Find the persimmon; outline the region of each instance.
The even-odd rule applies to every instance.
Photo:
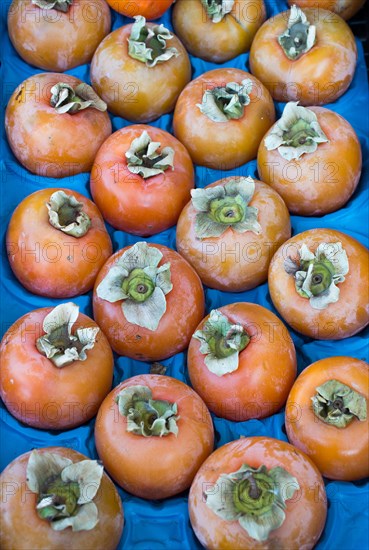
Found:
[[[265,308],[256,304],[238,302],[230,304],[212,311],[199,325],[191,340],[188,351],[187,365],[192,386],[202,398],[210,410],[220,417],[235,421],[243,421],[253,418],[262,418],[272,415],[284,405],[296,375],[296,354],[293,342],[284,324],[271,312]]]
[[[162,16],[167,11],[174,0],[106,0],[113,10],[126,16],[127,17],[143,16],[149,20],[156,19]]]
[[[79,307],[72,303],[67,303],[51,308],[42,308],[29,312],[16,321],[5,334],[1,342],[0,395],[9,412],[21,422],[39,429],[67,429],[81,425],[95,416],[101,403],[111,388],[114,367],[112,351],[105,336],[93,320],[79,312]]]
[[[276,308],[284,320],[295,330],[307,336],[323,340],[337,340],[355,335],[369,323],[369,251],[354,238],[346,234],[332,229],[321,228],[306,231],[296,235],[281,246],[272,259],[269,269],[268,282],[270,295]]]
[[[336,13],[345,20],[347,20],[354,16],[361,8],[365,4],[365,0],[295,0],[288,0],[289,6],[294,4],[303,9],[312,7],[324,9]]]
[[[14,459],[0,475],[0,510],[2,519],[0,539],[2,550],[27,550],[31,549],[48,550],[57,550],[68,547],[72,550],[115,550],[118,544],[123,531],[124,515],[121,500],[113,483],[97,462],[70,448],[56,447],[44,447],[21,455]]]
[[[144,123],[152,121],[162,115],[172,111],[180,93],[191,78],[191,67],[188,55],[180,40],[162,25],[146,22],[144,17],[137,15],[135,23],[126,25],[110,33],[97,48],[91,63],[91,81],[94,88],[102,99],[107,103],[110,112],[130,121]]]
[[[106,105],[89,86],[74,76],[56,73],[42,73],[30,77],[20,84],[13,93],[6,108],[5,119],[6,132],[9,144],[17,160],[31,172],[43,176],[60,178],[90,171],[93,161],[100,146],[111,133],[112,129],[110,119],[106,111]]]
[[[106,398],[102,404],[95,425],[95,440],[98,453],[108,472],[119,485],[129,492],[139,497],[152,500],[166,498],[178,494],[189,487],[198,469],[213,450],[214,434],[211,417],[203,401],[190,387],[176,379],[162,375],[139,375],[128,379],[117,386]]]
[[[65,298],[82,294],[92,289],[99,270],[112,253],[112,244],[100,212],[92,201],[78,192],[61,188],[47,188],[34,192],[23,200],[17,207],[11,217],[6,236],[7,253],[10,265],[15,276],[26,289],[35,294],[57,298]]]
[[[196,327],[204,316],[204,293],[199,276],[181,255],[166,246],[152,243],[139,242],[132,246],[121,249],[107,260],[96,279],[93,296],[94,318],[106,335],[114,351],[121,355],[144,361],[157,361],[171,356],[184,350],[187,346]]]
[[[357,59],[357,50],[354,35],[345,21],[337,15],[327,10],[315,8],[308,8],[301,10],[294,5],[289,11],[280,13],[266,21],[259,29],[251,46],[249,59],[251,72],[266,86],[276,101],[298,101],[304,106],[332,103],[348,89],[353,78]]]
[[[189,83],[179,96],[174,113],[173,124],[174,134],[186,147],[194,163],[212,168],[227,170],[237,167],[255,158],[262,137],[275,121],[275,111],[272,99],[267,89],[252,75],[242,70],[231,68],[220,68],[205,73]]]
[[[278,548],[311,550],[317,542],[324,528],[327,512],[327,502],[325,489],[322,477],[315,465],[306,455],[288,443],[267,437],[245,437],[220,447],[203,463],[192,484],[189,496],[189,511],[191,523],[196,535],[203,546],[210,550],[270,550]]]
[[[119,130],[110,136],[101,147],[97,155],[92,169],[90,185],[93,198],[107,221],[117,229],[141,236],[149,236],[167,229],[175,224],[182,209],[190,198],[190,191],[194,186],[194,171],[191,159],[185,147],[169,133],[161,129],[144,125],[132,125]]]
[[[319,360],[304,369],[292,387],[286,406],[286,428],[289,441],[308,455],[314,462],[324,476],[331,479],[349,481],[369,477],[369,431],[367,417],[369,402],[369,365],[365,362],[351,357],[339,356]]]
[[[178,252],[194,267],[204,284],[212,288],[228,292],[239,292],[253,288],[266,281],[269,265],[274,251],[291,236],[290,218],[284,201],[272,188],[260,181],[241,177],[228,177],[213,183],[204,188],[192,191],[192,200],[184,208],[179,218],[176,233],[176,244]]]
[[[110,9],[104,0],[69,0],[13,0],[8,13],[8,30],[10,39],[14,47],[23,60],[29,64],[47,71],[63,72],[91,61],[95,49],[110,30],[111,22]]]
[[[340,115],[323,107],[314,107],[304,108],[291,101],[285,108],[282,118],[269,130],[259,146],[258,155],[258,170],[260,178],[275,189],[283,198],[290,212],[294,214],[309,216],[317,216],[335,211],[343,206],[353,194],[358,184],[361,175],[362,161],[360,142],[352,126]]]
[[[219,3],[215,0],[209,0],[205,3],[201,0],[177,0],[173,8],[172,19],[174,30],[189,52],[193,55],[211,62],[222,63],[231,59],[249,50],[256,32],[266,18],[266,12],[264,0],[237,0]]]

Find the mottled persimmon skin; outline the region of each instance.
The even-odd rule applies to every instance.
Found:
[[[164,499],[179,493],[188,488],[200,466],[213,450],[214,434],[211,416],[203,401],[190,387],[176,379],[161,375],[137,375],[120,384],[106,397],[100,409],[95,426],[95,438],[97,451],[107,470],[116,482],[130,493],[145,499]],[[171,434],[162,437],[156,436],[143,437],[127,431],[127,418],[119,414],[118,406],[115,400],[119,392],[125,388],[134,385],[144,385],[150,387],[154,400],[165,400],[178,405],[178,435]]]
[[[108,476],[104,473],[96,496],[93,501],[98,509],[99,522],[93,529],[74,532],[69,528],[57,532],[51,528],[48,521],[40,519],[36,512],[37,495],[29,490],[26,481],[26,472],[30,451],[13,460],[0,475],[0,510],[2,518],[1,529],[1,550],[64,550],[68,547],[72,550],[115,550],[119,542],[123,530],[124,516],[121,500],[114,485]],[[78,462],[89,458],[84,455],[70,448],[55,447],[45,447],[36,451],[52,453],[68,458],[74,462]]]
[[[366,478],[369,474],[369,465],[368,461],[369,447],[369,428],[367,420],[361,421],[355,418],[344,428],[338,428],[322,421],[314,414],[311,404],[311,398],[315,395],[317,387],[332,379],[344,383],[365,398],[369,411],[369,366],[366,362],[350,357],[341,356],[322,359],[308,366],[299,376],[292,388],[286,406],[286,429],[289,441],[308,455],[314,462],[325,477],[336,480],[351,481]]]
[[[86,352],[87,357],[86,361],[76,361],[61,368],[56,367],[48,358],[40,353],[36,347],[36,340],[45,334],[42,327],[44,319],[53,308],[42,308],[27,313],[15,322],[3,337],[0,348],[1,359],[0,376],[0,395],[9,412],[20,421],[35,428],[53,430],[68,429],[81,425],[95,416],[101,403],[111,388],[114,368],[112,351],[106,338],[101,329],[97,334],[94,347]],[[96,323],[81,312],[72,330],[72,334],[79,328],[97,327]]]
[[[47,188],[35,192],[24,199],[17,207],[13,213],[7,230],[6,241],[8,259],[14,274],[22,285],[29,291],[38,295],[56,298],[66,298],[82,294],[91,290],[99,271],[112,252],[112,245],[102,217],[96,205],[89,199],[80,193],[68,189],[54,188]],[[61,189],[68,195],[73,195],[79,202],[83,203],[83,210],[89,217],[91,221],[91,226],[85,235],[79,238],[68,235],[50,224],[46,203],[49,201],[51,194]]]
[[[187,52],[178,38],[174,35],[167,43],[167,47],[175,47],[179,53],[178,57],[174,56],[170,59],[153,67],[148,67],[142,62],[129,56],[128,51],[128,41],[132,28],[132,23],[118,29],[109,34],[97,48],[91,63],[91,81],[95,90],[108,105],[108,109],[113,114],[134,122],[145,123],[152,121],[164,114],[172,111],[179,95],[182,90],[191,79],[191,65]],[[147,27],[154,27],[155,23],[148,23]]]
[[[353,78],[356,66],[357,56],[357,50],[354,36],[350,28],[342,18],[329,11],[310,8],[303,10],[309,22],[316,26],[316,42],[310,50],[294,60],[288,58],[278,42],[278,37],[285,31],[290,11],[283,12],[267,20],[259,29],[251,46],[249,63],[251,72],[268,88],[274,100],[283,102],[292,101],[299,101],[301,105],[320,105],[333,102],[347,90]]]
[[[239,353],[239,365],[237,370],[219,377],[210,371],[204,362],[205,356],[200,351],[200,342],[193,337],[189,345],[187,363],[191,383],[196,392],[201,396],[211,411],[220,417],[235,421],[243,421],[253,418],[264,418],[275,413],[284,405],[296,375],[296,354],[293,342],[285,326],[274,314],[265,308],[256,304],[239,302],[227,305],[219,308],[220,312],[228,318],[231,323],[241,325],[249,336],[250,341],[246,348]],[[202,330],[209,316],[198,325],[197,330]]]
[[[352,126],[340,115],[323,107],[309,107],[317,116],[319,124],[329,141],[319,144],[315,152],[303,154],[300,158],[289,161],[283,158],[277,149],[268,151],[263,140],[269,135],[273,128],[269,131],[261,142],[258,152],[258,170],[260,178],[275,189],[282,197],[291,213],[306,216],[317,216],[336,211],[348,201],[356,189],[361,175],[362,161],[360,142]]]
[[[191,523],[196,535],[204,547],[209,550],[264,550],[287,549],[311,550],[317,542],[324,528],[327,511],[327,503],[323,478],[314,464],[306,455],[288,443],[267,437],[246,437],[227,444],[217,449],[204,463],[198,472],[191,487],[189,498],[189,511]],[[281,467],[297,479],[300,489],[294,494],[293,498],[286,501],[285,520],[281,527],[271,532],[267,540],[262,542],[250,537],[237,521],[227,521],[222,519],[207,506],[203,490],[223,490],[215,485],[220,475],[235,472],[245,463],[254,468],[264,465],[268,468]]]
[[[304,10],[310,7],[319,8],[331,11],[337,14],[345,20],[347,20],[354,16],[360,9],[364,4],[366,0],[295,0],[288,0],[289,5],[291,6],[295,4],[299,7]]]
[[[74,0],[66,13],[59,11],[42,9],[32,3],[32,0],[13,0],[8,13],[8,28],[10,40],[21,58],[29,64],[47,71],[63,72],[91,61],[94,51],[110,30],[111,18],[109,7],[104,0]]]
[[[31,172],[43,176],[60,178],[90,171],[97,152],[100,146],[111,133],[112,128],[108,112],[101,112],[91,107],[72,114],[66,113],[59,115],[50,104],[51,88],[60,81],[74,87],[81,83],[81,80],[71,75],[55,73],[42,73],[30,77],[17,87],[10,99],[6,109],[5,120],[6,131],[9,144],[15,156],[20,163]]]
[[[268,282],[270,295],[274,305],[284,320],[295,330],[306,336],[322,340],[337,340],[355,335],[369,323],[369,251],[355,239],[341,232],[330,229],[321,228],[306,231],[296,235],[283,244],[273,257],[269,269]],[[330,243],[341,242],[347,254],[349,265],[349,271],[345,277],[345,281],[336,285],[340,290],[339,301],[331,303],[324,309],[320,310],[312,308],[308,299],[304,298],[298,294],[295,288],[295,277],[287,274],[284,268],[284,260],[288,257],[296,258],[302,244],[306,244],[311,251],[315,251],[321,242]]]
[[[265,4],[263,0],[235,0],[231,12],[225,15],[219,23],[213,23],[202,4],[201,0],[177,0],[173,8],[172,20],[175,31],[184,44],[186,48],[192,55],[211,62],[222,63],[248,51],[256,32],[266,18]]]

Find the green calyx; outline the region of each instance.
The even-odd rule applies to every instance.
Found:
[[[219,23],[225,16],[227,14],[231,12],[234,4],[234,0],[201,0],[202,5],[206,11],[207,15],[213,23]]]
[[[205,364],[210,371],[218,376],[222,376],[237,370],[239,363],[239,353],[245,349],[250,341],[250,337],[241,325],[232,324],[227,317],[218,310],[212,310],[208,319],[204,325],[203,329],[195,332],[193,337],[201,342],[200,351],[205,356],[204,360]]]
[[[226,122],[232,119],[240,119],[244,114],[245,107],[251,102],[250,95],[253,85],[251,79],[244,79],[241,84],[234,82],[230,82],[221,87],[217,87],[205,91],[202,98],[202,103],[196,105],[206,117],[215,122]]]
[[[91,227],[91,220],[85,211],[84,213],[84,205],[80,202],[72,195],[68,195],[63,191],[55,191],[50,197],[49,201],[46,205],[48,210],[49,222],[55,228],[69,235],[79,238],[85,235]]]
[[[79,84],[74,88],[68,84],[61,82],[59,82],[51,88],[50,104],[58,114],[63,114],[67,113],[71,115],[90,107],[102,112],[107,111],[107,105],[96,93],[91,86],[84,83]]]
[[[132,270],[128,277],[123,281],[122,288],[123,292],[132,299],[138,302],[144,302],[151,296],[155,289],[155,284],[153,280],[145,273],[143,269],[137,268]]]
[[[301,119],[296,121],[291,128],[283,133],[283,139],[287,146],[296,147],[303,145],[312,141],[312,138],[317,137],[317,134],[314,129],[312,129],[308,123]]]
[[[145,179],[159,174],[163,174],[168,168],[174,169],[174,150],[170,147],[161,148],[160,142],[153,142],[145,129],[139,137],[133,140],[128,151],[125,154],[127,161],[127,167],[130,172],[141,175]]]
[[[127,431],[144,437],[157,436],[161,437],[169,435],[172,433],[177,436],[178,432],[177,422],[180,418],[177,415],[177,404],[162,400],[156,400],[152,398],[152,392],[150,388],[146,386],[137,385],[126,388],[121,391],[116,398],[120,415],[127,417]]]
[[[52,480],[45,486],[45,493],[38,496],[38,503],[36,507],[39,518],[50,521],[67,516],[71,516],[77,511],[77,503],[80,496],[80,491],[78,483],[74,482],[63,482],[60,477]]]
[[[245,216],[245,203],[240,196],[233,197],[226,197],[223,199],[215,199],[210,202],[210,206],[209,215],[215,222],[230,225],[237,223],[243,220]]]
[[[73,3],[73,0],[32,0],[32,4],[33,4],[43,9],[49,10],[54,9],[62,12],[67,13],[70,7]]]
[[[309,271],[310,265],[312,265],[310,286],[309,290],[313,296],[318,296],[328,290],[332,283],[335,272],[333,264],[327,259],[320,260],[316,260],[304,261],[301,264],[301,269],[304,271]],[[305,297],[309,297],[306,292],[302,289],[300,289],[301,295]]]
[[[316,392],[312,398],[312,405],[314,414],[322,421],[338,428],[344,428],[354,420],[363,421],[367,420],[367,407],[365,397],[354,390],[349,386],[332,378],[320,386],[316,388]]]
[[[285,519],[286,501],[292,498],[296,491],[300,489],[298,481],[284,469],[280,467],[268,469],[263,465],[256,469],[244,463],[238,471],[228,474],[221,474],[214,486],[205,491],[207,505],[213,512],[226,521],[238,521],[243,529],[255,540],[264,541],[268,539],[270,532],[280,527]]]
[[[316,27],[310,24],[304,12],[299,8],[294,5],[291,8],[287,28],[284,33],[278,37],[278,41],[284,52],[287,57],[292,60],[298,59],[303,54],[309,51],[314,45],[316,37]]]
[[[174,57],[176,57],[180,54],[176,48],[167,46],[167,41],[172,39],[173,35],[162,25],[157,25],[152,27],[146,25],[146,19],[142,16],[136,16],[128,42],[128,52],[131,57],[145,64],[149,67],[154,67],[156,64],[165,62]]]

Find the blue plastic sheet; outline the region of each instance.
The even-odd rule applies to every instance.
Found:
[[[57,304],[61,301],[36,296],[26,291],[14,278],[7,262],[4,243],[5,231],[13,210],[24,197],[41,188],[62,186],[89,195],[89,173],[59,180],[32,175],[16,161],[10,150],[3,132],[1,144],[0,184],[1,192],[1,336],[18,317],[33,309]],[[364,162],[362,177],[355,193],[347,205],[337,212],[318,218],[292,217],[293,235],[311,228],[326,227],[346,232],[368,247],[369,223],[369,155],[368,85],[362,46],[357,40],[359,59],[354,79],[348,91],[336,102],[327,106],[345,117],[352,125],[360,138]],[[144,501],[120,490],[125,512],[125,528],[119,548],[142,550],[187,550],[201,548],[190,526],[187,509],[187,493],[159,502]],[[359,482],[326,482],[329,505],[326,527],[316,548],[320,550],[335,549],[352,550],[369,548],[368,519],[369,482],[364,480]],[[93,458],[97,457],[93,435],[94,421],[79,428],[62,432],[45,432],[22,425],[1,406],[0,421],[2,448],[0,463],[1,470],[17,456],[34,448],[52,445],[71,447]],[[312,340],[292,332],[292,336],[297,349],[299,372],[316,360],[334,355],[349,355],[368,361],[369,326],[358,335],[338,342]],[[41,71],[28,65],[21,60],[11,45],[6,32],[6,17],[10,0],[1,2],[2,106],[2,118],[8,100],[15,87],[28,77]],[[264,435],[286,440],[283,411],[266,419],[235,423],[214,417],[217,447],[241,436]],[[274,311],[265,283],[254,290],[238,294],[220,292],[205,288],[207,310],[237,301],[246,301],[258,303]],[[136,374],[149,372],[149,364],[116,356],[114,385]],[[167,374],[188,383],[185,352],[163,362],[167,368]],[[196,167],[196,185],[201,188],[223,176],[219,171]],[[115,250],[141,239],[109,228]],[[146,240],[175,248],[175,228]],[[193,78],[218,66],[192,57]],[[268,17],[288,8],[286,2],[279,0],[267,1]],[[92,315],[91,298],[88,294],[73,299],[87,315]],[[228,174],[257,176],[255,160]],[[244,54],[224,65],[248,71],[248,55]],[[89,65],[84,65],[68,72],[89,83]],[[172,115],[164,115],[152,125],[171,131]],[[132,21],[113,13],[113,30]],[[114,131],[129,124],[123,119],[112,117]],[[167,27],[172,28],[169,11],[161,20]],[[281,114],[284,104],[277,104],[277,115]]]

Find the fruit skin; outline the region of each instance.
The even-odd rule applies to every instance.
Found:
[[[194,170],[190,156],[184,146],[170,134],[158,128],[144,125],[132,125],[119,130],[110,136],[101,147],[97,155],[92,169],[90,185],[93,197],[104,217],[113,227],[136,235],[147,236],[166,230],[177,222],[180,212],[190,198],[190,191],[194,186]],[[132,141],[141,135],[146,130],[153,141],[160,141],[162,149],[167,146],[174,148],[174,171],[169,167],[164,173],[145,179],[138,174],[134,174],[129,171],[125,154],[130,147]]]
[[[300,374],[292,388],[286,406],[286,418],[285,422],[287,434],[290,442],[308,455],[314,462],[325,477],[336,480],[351,481],[361,479],[369,476],[368,454],[369,450],[369,436],[368,421],[361,421],[354,419],[346,428],[337,428],[322,421],[313,413],[311,406],[311,398],[315,393],[316,388],[331,379],[340,381],[365,397],[369,411],[369,366],[366,362],[350,357],[341,356],[322,359],[310,365]]]
[[[369,251],[355,239],[344,233],[332,229],[321,228],[306,231],[296,235],[283,244],[273,257],[269,269],[268,282],[270,295],[274,305],[284,320],[295,330],[304,335],[321,340],[337,340],[355,335],[369,323],[369,292],[368,287],[369,265]],[[331,243],[340,242],[347,253],[349,264],[349,271],[345,277],[345,281],[337,285],[340,290],[340,296],[338,302],[329,304],[327,308],[322,310],[313,309],[309,304],[309,300],[300,296],[295,289],[295,281],[294,277],[286,273],[283,266],[284,260],[289,256],[295,257],[304,242],[313,253],[321,242]]]
[[[49,307],[31,311],[20,318],[10,327],[3,337],[0,348],[1,359],[0,378],[0,395],[9,412],[20,421],[35,428],[49,430],[69,429],[85,423],[96,415],[101,403],[111,388],[114,368],[113,355],[107,339],[100,329],[97,334],[94,348],[86,351],[87,359],[83,361],[76,361],[60,369],[36,349],[36,340],[45,333],[42,327],[44,318],[53,308]],[[97,327],[96,323],[81,312],[72,330],[73,334],[78,327]]]
[[[104,220],[95,204],[85,196],[75,191],[61,188],[48,188],[34,192],[23,200],[17,207],[13,213],[7,230],[6,243],[9,262],[14,274],[23,286],[29,291],[35,294],[56,298],[66,298],[82,294],[92,289],[98,273],[105,261],[112,254],[112,244],[104,224]],[[49,223],[48,212],[46,205],[52,193],[61,189],[68,195],[73,195],[78,201],[83,203],[83,208],[92,221],[91,227],[84,236],[77,238],[66,234],[55,228]]]
[[[266,88],[252,75],[242,70],[231,68],[223,68],[213,70],[203,74],[188,84],[179,97],[175,108],[173,122],[174,135],[186,146],[194,163],[216,169],[225,170],[235,168],[255,158],[259,144],[265,133],[275,121],[275,111],[272,99]],[[229,120],[225,122],[214,122],[201,112],[196,105],[201,103],[205,90],[225,85],[230,82],[241,84],[244,79],[252,79],[253,85],[250,95],[251,103],[245,107],[243,116],[237,120]]]
[[[121,301],[112,303],[97,297],[96,289],[109,270],[129,247],[121,249],[108,259],[102,268],[96,280],[93,295],[93,304],[94,318],[106,335],[113,350],[118,354],[142,361],[158,361],[171,356],[184,350],[187,346],[196,327],[204,316],[204,292],[199,276],[186,260],[175,251],[165,246],[153,243],[149,245],[158,249],[164,255],[158,266],[171,262],[171,281],[174,288],[165,296],[167,307],[166,311],[159,323],[158,328],[154,331],[138,326],[127,321],[122,310]]]
[[[311,7],[317,7],[331,11],[338,14],[342,19],[347,20],[354,16],[361,8],[365,4],[365,0],[295,0],[288,0],[289,5],[291,6],[294,4],[303,9]]]
[[[100,146],[111,133],[112,128],[108,112],[101,112],[90,107],[72,115],[68,113],[58,114],[50,104],[51,88],[60,81],[74,87],[81,83],[80,79],[70,75],[57,73],[41,73],[30,77],[18,86],[11,97],[6,109],[5,120],[6,132],[9,144],[17,160],[32,173],[43,176],[60,178],[90,171],[93,161]]]
[[[135,0],[134,2],[130,0],[106,0],[112,9],[128,17],[134,17],[140,15],[144,16],[148,20],[156,19],[162,16],[167,11],[174,0]]]
[[[205,402],[211,411],[219,417],[234,421],[243,421],[253,418],[264,418],[277,412],[284,404],[296,376],[296,354],[293,342],[285,326],[274,314],[265,308],[255,304],[238,302],[227,305],[217,309],[233,324],[240,324],[252,338],[244,350],[239,353],[239,366],[237,370],[220,377],[210,372],[204,362],[205,356],[200,353],[200,342],[192,337],[188,350],[187,365],[192,386]],[[196,330],[203,330],[203,326],[210,316],[206,316]]]
[[[187,52],[178,38],[174,34],[172,39],[167,42],[168,46],[177,48],[179,55],[149,68],[142,62],[130,57],[128,53],[128,39],[131,33],[132,23],[118,29],[109,34],[98,46],[91,63],[91,82],[96,92],[108,105],[108,110],[115,115],[137,123],[146,123],[154,120],[164,114],[172,111],[179,95],[182,90],[191,79],[191,65]],[[147,27],[151,28],[157,25],[148,22]]]
[[[196,211],[190,202],[185,206],[178,220],[176,232],[176,244],[178,252],[194,267],[204,284],[210,287],[227,292],[239,292],[251,289],[266,281],[268,272],[268,267],[274,251],[291,236],[290,217],[284,201],[276,192],[263,182],[255,180],[255,193],[249,205],[259,208],[258,219],[263,231],[258,235],[253,232],[238,233],[231,228],[227,229],[221,236],[202,239],[196,238],[195,227]],[[234,177],[229,177],[213,183],[207,187],[213,187],[219,185],[224,185]]]
[[[295,60],[289,60],[278,43],[278,36],[285,31],[290,11],[280,13],[265,22],[259,29],[251,46],[249,62],[251,71],[269,90],[274,100],[283,102],[292,101],[299,101],[302,106],[319,105],[333,102],[347,90],[353,78],[356,66],[357,56],[357,50],[354,35],[344,20],[330,11],[308,8],[303,10],[309,22],[316,26],[316,41],[312,49]]]
[[[189,52],[193,55],[210,62],[223,63],[249,50],[253,39],[259,27],[266,20],[266,12],[264,0],[236,0],[230,13],[225,15],[221,22],[213,23],[209,17],[200,0],[177,0],[173,7],[172,19],[174,30]]]
[[[44,10],[32,4],[32,0],[13,0],[8,13],[8,28],[10,40],[21,58],[29,64],[47,71],[63,72],[91,61],[95,49],[109,32],[111,25],[111,17],[109,8],[104,0],[74,0],[67,13],[54,10]]]
[[[336,211],[348,201],[354,192],[359,182],[362,165],[362,157],[359,139],[351,125],[341,115],[322,107],[309,107],[317,116],[319,124],[329,141],[318,145],[317,151],[310,153],[305,153],[297,160],[288,161],[281,156],[276,148],[268,152],[263,141],[272,130],[268,131],[266,135],[260,144],[258,152],[258,171],[260,178],[275,189],[282,197],[291,213],[306,216],[317,216]]]
[[[98,508],[99,514],[99,521],[94,529],[87,531],[73,532],[71,528],[60,531],[54,531],[46,520],[40,519],[35,510],[37,495],[29,490],[26,483],[26,472],[30,451],[14,459],[0,475],[0,508],[2,519],[1,540],[2,550],[35,550],[62,550],[66,548],[73,550],[115,550],[119,542],[123,530],[124,516],[121,500],[114,485],[108,476],[104,473],[94,502]],[[48,452],[68,458],[74,462],[78,462],[89,458],[71,448],[53,447],[45,447],[36,451],[43,453]]]
[[[167,498],[181,492],[189,487],[200,466],[213,450],[214,432],[210,414],[200,397],[189,386],[178,380],[164,375],[139,375],[128,379],[117,386],[106,398],[100,408],[95,427],[95,440],[98,453],[109,473],[119,485],[129,492],[141,498],[153,500]],[[178,435],[171,434],[162,437],[156,436],[143,437],[126,431],[127,418],[119,414],[115,398],[121,390],[132,385],[147,385],[152,391],[153,399],[165,400],[178,403]]]
[[[189,496],[189,511],[191,523],[196,535],[203,546],[209,550],[271,550],[277,548],[298,548],[302,550],[309,550],[314,547],[323,530],[327,512],[326,494],[322,477],[315,465],[306,455],[288,443],[267,437],[246,437],[219,447],[203,464],[192,483]],[[222,473],[236,472],[244,463],[256,468],[265,463],[267,469],[280,466],[297,478],[300,488],[292,499],[287,501],[286,518],[282,526],[271,532],[267,541],[260,542],[250,537],[237,521],[225,521],[207,507],[204,497],[204,489],[211,489]]]

